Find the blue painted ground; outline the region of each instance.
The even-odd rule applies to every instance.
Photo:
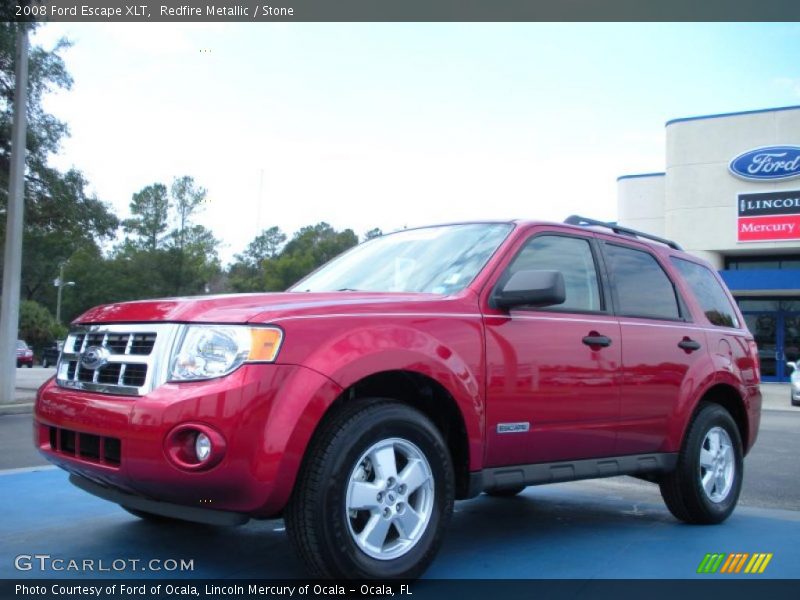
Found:
[[[800,512],[740,507],[725,524],[717,526],[686,526],[673,519],[662,504],[634,504],[619,496],[593,495],[589,484],[563,484],[531,488],[515,499],[495,499],[484,496],[458,504],[442,550],[425,577],[432,578],[526,578],[584,579],[607,578],[710,578],[695,571],[706,552],[773,552],[774,557],[761,578],[800,578]],[[141,521],[113,505],[74,488],[60,469],[0,475],[0,578],[80,578],[117,576],[187,578],[303,578],[306,574],[301,563],[293,556],[281,520],[253,522],[240,528],[216,528],[187,524],[157,525]],[[15,556],[42,554],[65,559],[102,559],[105,565],[116,559],[193,559],[193,572],[133,572],[17,571],[14,566]]]

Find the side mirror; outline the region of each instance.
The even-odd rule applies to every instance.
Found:
[[[513,274],[500,291],[496,291],[492,299],[494,306],[501,309],[508,309],[518,306],[544,307],[560,304],[566,300],[565,285],[563,274],[559,271],[549,270],[522,270]]]
[[[798,367],[797,362],[788,361],[786,364],[792,371],[794,371],[798,369]]]

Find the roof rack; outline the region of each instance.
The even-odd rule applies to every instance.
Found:
[[[618,225],[614,223],[604,222],[576,215],[571,215],[563,222],[566,224],[581,226],[594,226],[603,227],[611,230],[615,233],[632,237],[648,239],[665,245],[675,250],[682,251],[683,249],[680,245],[673,241],[643,232]]]

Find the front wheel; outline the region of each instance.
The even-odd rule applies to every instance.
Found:
[[[660,483],[661,493],[670,512],[677,518],[688,523],[699,524],[715,524],[724,521],[733,511],[737,503],[741,489],[743,474],[743,452],[741,439],[738,428],[728,411],[716,404],[703,404],[688,429],[678,460],[676,470],[664,476]]]
[[[441,544],[443,533],[452,513],[454,494],[454,474],[449,451],[438,429],[421,412],[404,405],[375,399],[356,401],[345,407],[325,424],[311,444],[285,515],[287,531],[296,550],[316,576],[339,578],[416,578],[428,567]]]

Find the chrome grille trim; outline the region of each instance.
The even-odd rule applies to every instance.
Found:
[[[58,363],[56,382],[61,387],[125,396],[143,396],[167,380],[169,367],[168,363],[181,328],[180,324],[164,323],[142,323],[138,324],[104,324],[75,326],[70,330]],[[80,381],[81,371],[86,369],[79,364],[82,353],[91,345],[101,346],[110,352],[104,365],[94,370],[89,381]],[[116,383],[98,383],[101,371],[106,365],[120,365]],[[108,345],[109,336],[113,337],[115,348],[121,347],[121,336],[128,336],[124,349],[121,354]],[[156,336],[149,353],[141,353],[150,345],[146,335]],[[132,380],[138,384],[143,368],[147,371],[140,385],[131,384]],[[140,353],[132,353],[133,349]]]

